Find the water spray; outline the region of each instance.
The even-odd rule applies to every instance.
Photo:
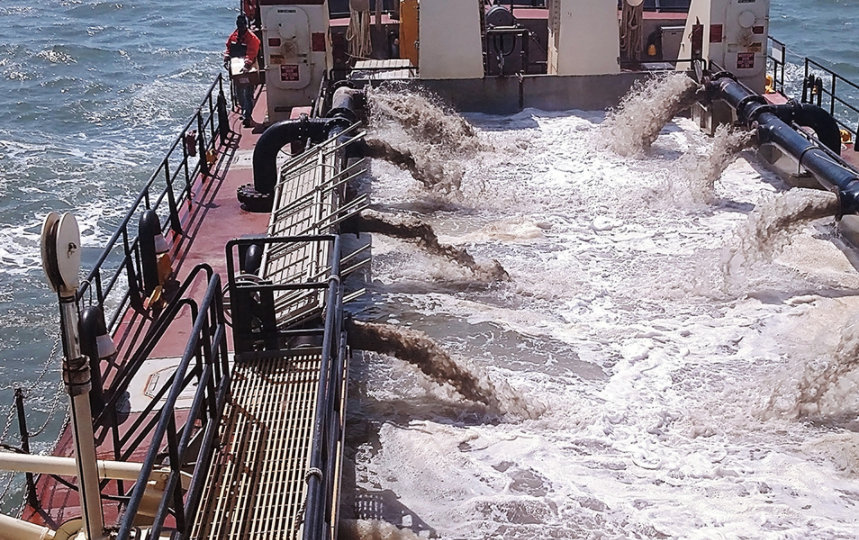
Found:
[[[511,414],[523,418],[533,418],[540,415],[543,410],[537,410],[516,393],[503,381],[494,381],[458,363],[437,344],[424,333],[391,325],[350,320],[348,331],[349,340],[352,347],[394,356],[415,365],[424,373],[437,382],[450,384],[465,398],[486,405],[494,414]]]
[[[416,239],[419,244],[430,252],[443,256],[469,269],[479,278],[489,281],[509,281],[509,276],[499,262],[493,259],[491,264],[487,266],[477,263],[473,257],[464,249],[446,245],[440,243],[432,227],[428,224],[416,219],[393,219],[380,213],[369,210],[364,210],[344,224],[343,230],[377,233],[400,238]]]

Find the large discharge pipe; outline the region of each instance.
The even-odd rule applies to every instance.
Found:
[[[709,99],[722,99],[736,110],[739,121],[756,130],[759,143],[771,143],[797,160],[798,164],[812,174],[823,187],[835,193],[838,197],[840,207],[839,216],[859,213],[859,178],[856,173],[838,162],[825,149],[801,134],[790,125],[794,123],[811,128],[816,132],[818,139],[836,155],[840,154],[840,140],[837,124],[828,113],[816,106],[791,102],[785,105],[773,105],[768,103],[763,96],[758,95],[733,78],[730,73],[715,73],[705,84]]]
[[[253,154],[253,185],[242,186],[237,193],[239,201],[250,211],[267,211],[271,209],[273,193],[279,179],[277,163],[278,154],[285,145],[304,140],[319,143],[342,132],[358,121],[357,111],[363,98],[363,92],[343,86],[334,91],[331,108],[326,118],[309,118],[305,116],[299,119],[287,120],[272,125],[260,136]]]

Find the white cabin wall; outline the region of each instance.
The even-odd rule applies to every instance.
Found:
[[[419,76],[423,79],[463,79],[482,78],[484,74],[482,46],[480,34],[480,22],[479,3],[475,0],[422,0],[419,5]]]
[[[613,0],[549,0],[549,30],[548,73],[554,75],[598,75],[619,73],[619,29],[617,3]]]

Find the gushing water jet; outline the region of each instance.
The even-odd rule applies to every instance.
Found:
[[[416,140],[423,141],[434,146],[443,146],[458,153],[464,151],[478,151],[481,147],[481,143],[473,126],[454,111],[441,106],[433,99],[420,93],[399,88],[386,87],[370,91],[367,95],[372,125],[392,121],[399,125]]]
[[[344,229],[372,233],[377,233],[400,238],[417,240],[418,245],[430,252],[444,257],[467,268],[479,279],[487,281],[508,281],[510,277],[497,260],[492,259],[491,265],[481,265],[464,249],[442,244],[438,240],[437,236],[430,225],[414,218],[394,220],[379,213],[369,210],[365,210],[344,224]]]
[[[738,231],[737,236],[739,244],[723,257],[723,274],[728,275],[736,274],[740,268],[756,260],[770,260],[790,240],[788,234],[800,226],[811,221],[829,216],[836,216],[839,210],[839,200],[834,194],[824,191],[797,188],[784,193],[760,206],[750,215],[747,221]]]
[[[684,171],[683,175],[689,187],[691,197],[695,202],[706,203],[714,203],[715,195],[715,183],[720,177],[724,171],[736,158],[741,151],[751,146],[753,142],[753,132],[747,130],[735,129],[726,125],[719,125],[713,137],[713,143],[708,154],[702,157],[696,154],[684,156],[681,167]]]
[[[465,398],[485,405],[494,414],[509,414],[522,418],[535,418],[543,411],[536,411],[518,395],[504,382],[491,381],[485,374],[480,373],[473,367],[467,367],[457,362],[424,333],[391,325],[356,321],[352,320],[348,329],[349,340],[352,347],[394,356],[414,365],[436,382],[450,384]]]
[[[407,149],[397,149],[387,142],[377,139],[367,139],[364,146],[364,156],[372,158],[383,159],[410,172],[414,179],[418,181],[426,188],[430,190],[437,186],[449,186],[447,192],[452,188],[458,189],[461,184],[461,171],[455,171],[451,174],[446,174],[444,167],[436,163],[422,163],[420,166],[411,151]]]
[[[844,378],[859,369],[859,317],[854,316],[842,329],[839,343],[830,357],[818,359],[806,365],[802,374],[796,382],[795,399],[791,399],[789,407],[778,407],[777,403],[782,402],[783,389],[777,389],[769,399],[767,410],[789,415],[798,418],[805,418],[826,413],[827,405],[835,408],[849,401],[855,402],[855,393],[852,385],[843,386]]]
[[[370,125],[378,132],[385,130],[384,142],[380,141],[380,137],[370,137],[366,146],[367,155],[388,160],[397,165],[410,171],[414,177],[428,189],[449,193],[458,193],[463,177],[462,161],[491,146],[481,141],[476,129],[454,111],[441,106],[432,99],[419,93],[402,88],[387,87],[367,92]]]
[[[616,153],[622,156],[632,156],[646,151],[655,141],[663,127],[680,112],[689,108],[695,101],[700,86],[683,73],[667,73],[635,84],[622,99],[618,107],[610,111],[600,128],[600,140]]]
[[[410,530],[406,529],[401,529],[389,523],[375,519],[371,520],[362,519],[360,520],[341,520],[339,525],[338,536],[338,540],[421,540],[421,536],[419,536]]]

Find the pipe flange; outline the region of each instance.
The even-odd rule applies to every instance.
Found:
[[[760,108],[768,105],[766,98],[757,94],[753,94],[745,97],[740,100],[737,105],[736,108],[738,115],[743,122],[750,123],[758,116]],[[745,111],[746,106],[755,102],[761,106],[756,108],[753,114],[746,114]]]
[[[722,78],[728,78],[734,81],[738,81],[736,75],[728,71],[720,71],[711,75],[710,78],[711,81],[715,81]]]
[[[352,89],[356,89],[354,81],[349,80],[345,79],[340,81],[335,82],[332,86],[332,90],[336,91],[336,90],[340,88],[345,87]]]

